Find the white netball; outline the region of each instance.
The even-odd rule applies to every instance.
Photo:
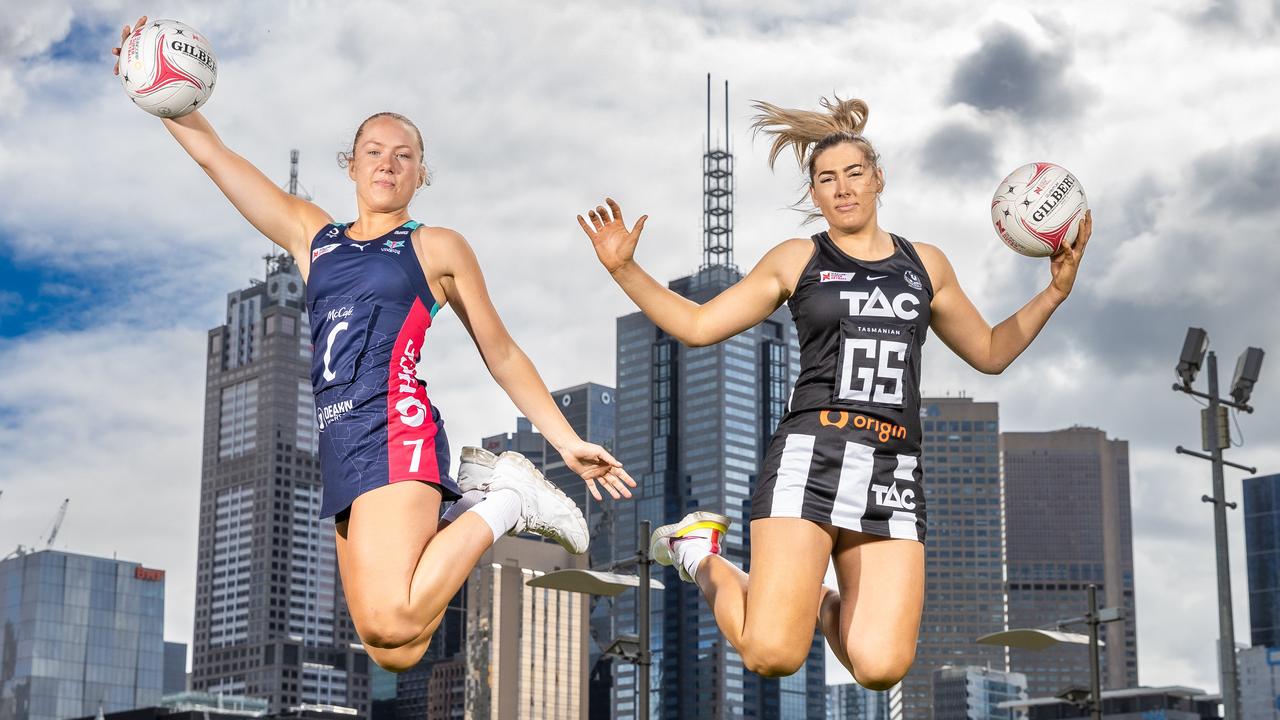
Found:
[[[156,116],[174,118],[182,116],[203,105],[213,91],[217,70],[216,58],[206,37],[186,24],[172,20],[152,20],[132,33],[125,41],[120,54],[120,78],[125,90],[137,106]]]
[[[1050,256],[1063,246],[1071,247],[1077,237],[1079,224],[1088,208],[1085,193],[1078,179],[1066,169],[1052,163],[1033,162],[1016,169],[1005,178],[997,188],[991,203],[992,222],[999,237],[1011,248],[1021,254],[1034,257]]]

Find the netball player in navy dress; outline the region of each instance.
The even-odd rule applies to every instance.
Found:
[[[492,376],[599,499],[598,484],[614,497],[629,496],[634,482],[602,447],[582,441],[565,420],[532,364],[511,338],[490,301],[475,255],[461,235],[446,228],[425,226],[410,219],[407,206],[427,180],[422,135],[404,116],[382,112],[361,123],[344,163],[355,186],[358,216],[352,223],[337,223],[319,207],[282,191],[249,162],[226,147],[199,111],[163,122],[168,130],[252,225],[294,257],[306,283],[314,352],[313,380],[320,434],[320,463],[323,486],[322,517],[335,515],[338,564],[350,614],[369,655],[381,666],[396,672],[415,665],[425,650],[445,608],[484,551],[504,532],[529,531],[553,538],[575,553],[587,549],[587,529],[580,510],[517,453],[497,457],[476,448],[463,449],[458,485],[448,476],[448,448],[440,418],[417,375],[426,332],[441,307],[451,306],[472,337]],[[456,503],[439,525],[441,502],[456,497],[466,490],[465,502]]]
[[[809,177],[808,195],[829,230],[776,245],[745,278],[702,306],[656,283],[632,258],[645,218],[628,231],[613,200],[578,219],[607,270],[633,301],[662,330],[691,347],[718,343],[763,321],[784,302],[790,306],[800,340],[801,370],[787,413],[774,433],[751,502],[751,577],[718,555],[730,519],[709,507],[654,532],[652,551],[658,562],[677,565],[681,578],[698,583],[721,629],[751,671],[772,677],[796,672],[807,656],[816,621],[834,652],[861,685],[880,691],[895,685],[913,662],[923,601],[925,520],[919,405],[920,353],[929,329],[971,366],[985,373],[1000,373],[1027,347],[1071,289],[1092,228],[1088,214],[1081,223],[1077,243],[1052,257],[1050,284],[1012,316],[992,329],[966,297],[948,260],[938,248],[890,234],[877,225],[877,202],[886,182],[875,150],[861,133],[868,113],[865,102],[823,100],[824,112],[788,110],[760,102],[756,128],[774,137],[769,164],[790,147]],[[840,591],[821,585],[830,558],[834,560]]]

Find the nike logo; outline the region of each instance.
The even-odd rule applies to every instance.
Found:
[[[869,276],[865,279],[872,281],[882,279],[888,277],[887,275],[881,275],[877,276]]]

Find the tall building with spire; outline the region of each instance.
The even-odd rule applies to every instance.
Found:
[[[605,505],[611,517],[608,550],[592,556],[593,566],[616,565],[622,572],[635,556],[639,519],[672,523],[694,508],[724,513],[734,522],[722,552],[728,561],[747,568],[750,497],[769,438],[785,412],[790,389],[799,373],[799,344],[790,315],[784,307],[760,324],[716,345],[691,349],[669,336],[638,312],[617,319],[616,455],[641,485],[637,501]],[[816,636],[807,661],[798,673],[782,679],[765,679],[746,671],[741,658],[721,636],[714,617],[695,585],[680,582],[673,567],[657,574],[668,589],[652,596],[650,708],[654,719],[754,717],[758,718],[819,717],[825,713],[825,667],[821,640]],[[742,276],[733,259],[733,156],[728,144],[727,83],[725,87],[726,123],[723,147],[714,147],[711,132],[711,90],[708,76],[708,145],[703,157],[703,258],[696,272],[668,283],[672,290],[698,303],[706,302],[738,281]],[[637,683],[634,665],[612,663],[613,716],[619,720],[635,720]],[[635,596],[627,592],[612,600],[613,633],[635,633]]]
[[[311,341],[302,277],[290,256],[267,255],[265,277],[228,294],[225,321],[209,331],[206,348],[206,385],[192,668],[192,690],[266,698],[274,712],[304,704],[349,707],[367,717],[370,713],[369,662],[354,631],[338,579],[332,519],[319,520],[321,494],[316,417],[310,381]],[[296,155],[290,189],[296,188]]]

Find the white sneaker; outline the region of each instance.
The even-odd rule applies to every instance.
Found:
[[[498,456],[494,467],[485,485],[485,490],[489,492],[502,489],[511,489],[519,495],[521,500],[521,515],[515,526],[508,534],[513,535],[523,532],[529,532],[554,540],[572,554],[581,554],[587,550],[589,543],[589,530],[585,519],[579,507],[550,481],[546,480],[533,464],[521,454],[508,451]]]
[[[651,538],[650,555],[657,564],[667,566],[676,565],[681,579],[687,582],[697,582],[679,560],[679,547],[685,543],[701,545],[706,554],[720,555],[724,537],[731,523],[729,518],[721,514],[704,511],[696,511],[688,514],[678,523],[661,526],[654,531]]]
[[[497,455],[481,447],[467,446],[462,448],[458,477],[458,485],[463,493],[472,490],[479,490],[483,491],[487,489],[489,479],[497,462]]]

